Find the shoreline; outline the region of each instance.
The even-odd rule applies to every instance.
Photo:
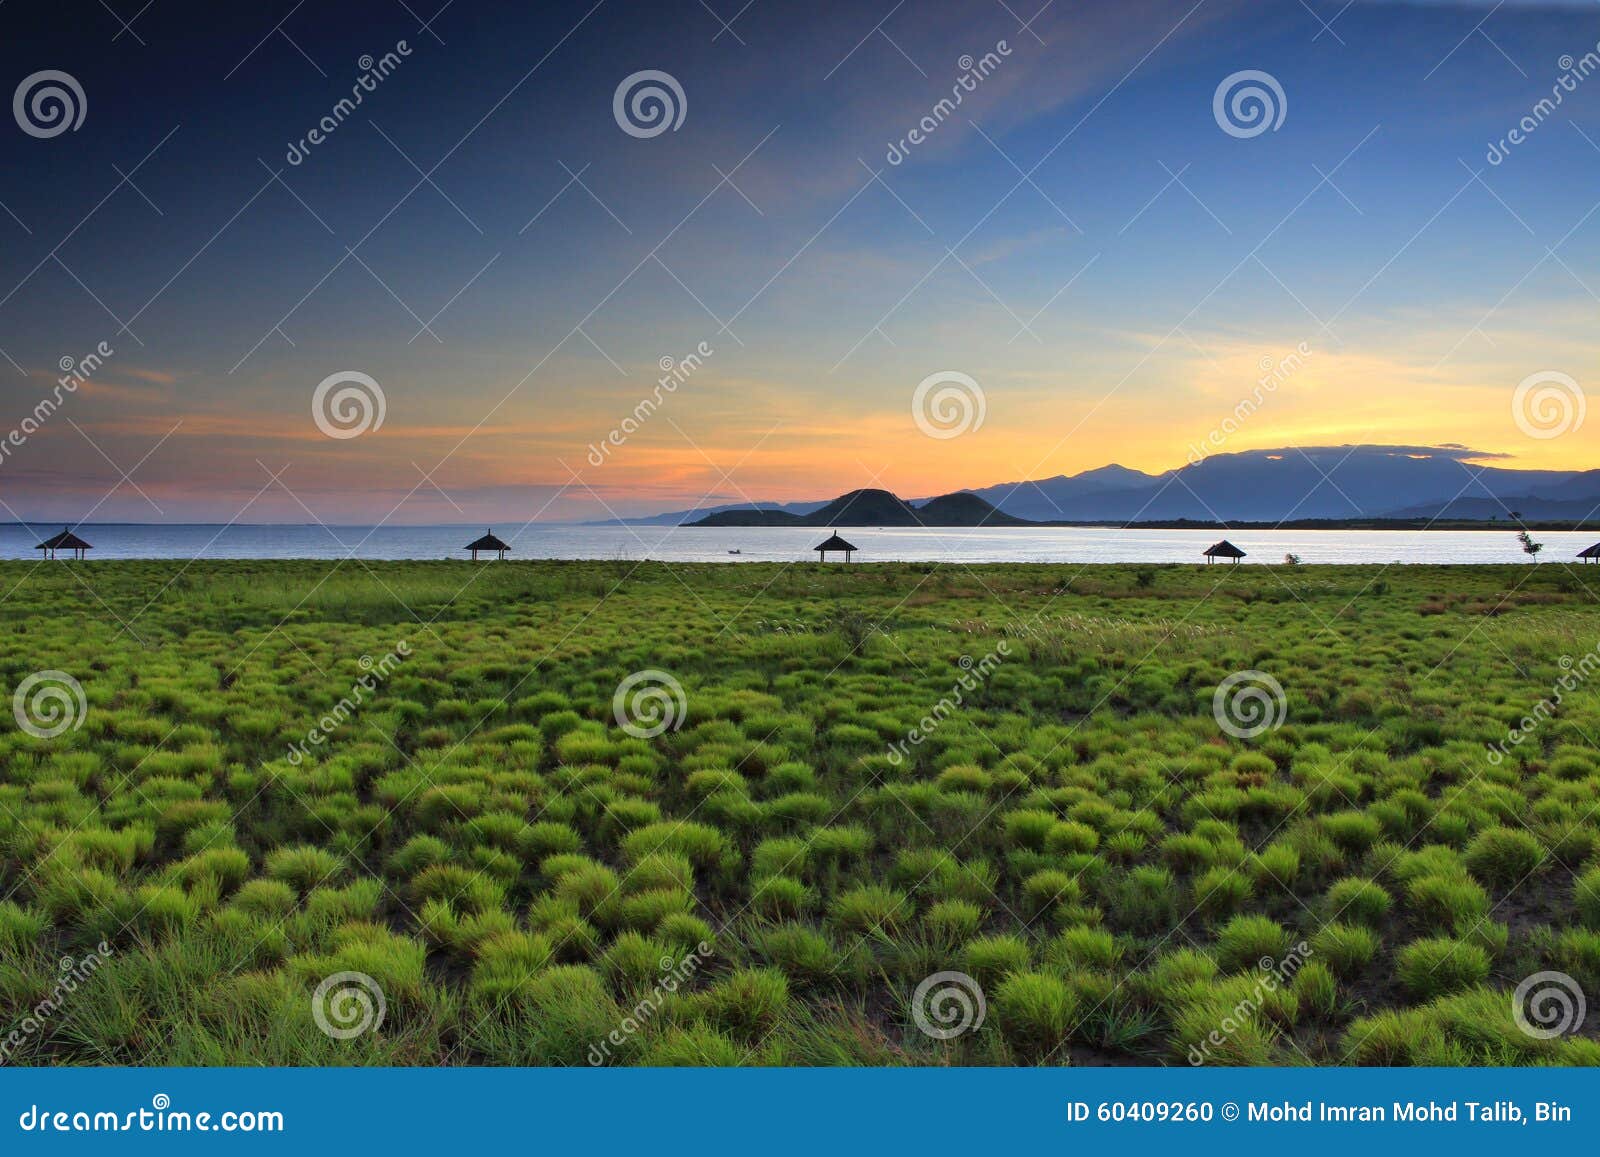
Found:
[[[1301,561],[1290,564],[1275,556],[1241,560],[1237,565],[1226,563],[1209,564],[1202,560],[988,559],[984,560],[891,558],[821,563],[810,557],[784,558],[750,556],[684,559],[653,557],[528,557],[499,560],[446,557],[385,558],[342,553],[338,555],[226,556],[157,555],[48,560],[0,557],[0,572],[13,569],[30,573],[43,564],[65,567],[171,564],[183,567],[231,565],[318,564],[358,562],[364,566],[403,567],[436,566],[531,568],[539,566],[625,568],[630,571],[649,567],[721,569],[726,566],[771,567],[843,575],[862,569],[877,571],[896,568],[922,574],[935,567],[956,570],[1059,569],[1136,572],[1142,570],[1174,571],[1192,569],[1254,573],[1264,569],[1292,573],[1331,570],[1429,568],[1450,571],[1520,570],[1536,566],[1552,570],[1583,569],[1583,560],[1550,558],[1535,562],[1523,559],[1476,561],[1402,560]],[[1595,568],[1595,585],[1600,588],[1600,567]]]
[[[1244,531],[1394,531],[1398,532],[1439,531],[1511,533],[1522,530],[1545,533],[1600,533],[1600,518],[1573,523],[1559,520],[1505,521],[1373,518],[1369,519],[1304,519],[1282,522],[1251,520],[1074,520],[1030,521],[1020,524],[917,524],[899,525],[839,522],[832,529],[867,531],[925,531],[972,530],[1030,532],[1041,529]],[[374,530],[409,531],[432,530],[470,531],[482,522],[430,523],[339,523],[296,522],[149,522],[45,520],[16,521],[0,522],[0,531],[46,531],[51,528],[179,530],[183,529],[260,531],[281,530]],[[819,529],[801,524],[783,523],[660,523],[647,518],[635,520],[575,521],[540,521],[525,524],[519,533],[541,530],[628,529],[718,531],[740,529]],[[504,525],[518,525],[515,519],[508,519]]]

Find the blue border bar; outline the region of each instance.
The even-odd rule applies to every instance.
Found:
[[[1563,1146],[1553,1152],[1590,1151],[1600,1134],[1600,1070],[1548,1069],[911,1069],[795,1070],[331,1069],[0,1069],[0,1153],[29,1153],[63,1149],[147,1152],[233,1147],[303,1154],[524,1151],[663,1157],[746,1149],[761,1155],[946,1153],[971,1155],[1029,1145],[1047,1153],[1070,1153],[1085,1144],[1104,1150],[1239,1156],[1242,1145],[1284,1147],[1296,1154],[1345,1153],[1352,1144],[1386,1153],[1447,1144],[1453,1157],[1476,1153],[1505,1157],[1508,1145]],[[222,1113],[282,1113],[282,1131],[221,1131]],[[129,1130],[72,1131],[74,1113],[118,1114]],[[1383,1121],[1328,1121],[1326,1105],[1376,1107]],[[1396,1103],[1418,1105],[1422,1120],[1394,1121]],[[1284,1104],[1311,1115],[1309,1122],[1282,1114]],[[1258,1120],[1261,1105],[1278,1107],[1276,1120]],[[190,1114],[188,1132],[175,1127],[181,1113]],[[196,1127],[200,1113],[210,1113],[207,1132]]]

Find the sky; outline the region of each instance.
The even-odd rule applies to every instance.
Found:
[[[1218,452],[1349,443],[1464,445],[1524,468],[1594,468],[1600,413],[1579,422],[1582,390],[1600,377],[1600,74],[1600,4],[986,0],[551,2],[525,6],[433,0],[219,6],[160,0],[9,1],[0,6],[0,60],[14,115],[0,124],[0,518],[43,521],[421,523],[600,519],[734,502],[823,499],[865,485],[913,497],[1118,464],[1153,472],[1181,466],[1200,443]],[[1227,99],[1243,87],[1264,93],[1273,110],[1261,120]],[[54,86],[74,108],[63,120],[28,98]],[[672,107],[663,118],[627,98],[653,86]]]

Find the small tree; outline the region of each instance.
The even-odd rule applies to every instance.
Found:
[[[1544,544],[1533,541],[1528,531],[1524,530],[1518,533],[1518,539],[1524,552],[1533,558],[1537,563],[1537,555],[1543,548]]]

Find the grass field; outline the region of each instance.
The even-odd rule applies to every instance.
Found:
[[[392,564],[260,563],[0,564],[4,687],[15,713],[0,712],[0,1044],[10,1064],[1404,1064],[1600,1064],[1600,681],[1600,581],[1574,567],[666,566],[620,563]],[[1512,991],[1539,972],[1557,972],[1595,997],[1596,1012],[1547,1036],[1548,1007],[1515,1018]]]

